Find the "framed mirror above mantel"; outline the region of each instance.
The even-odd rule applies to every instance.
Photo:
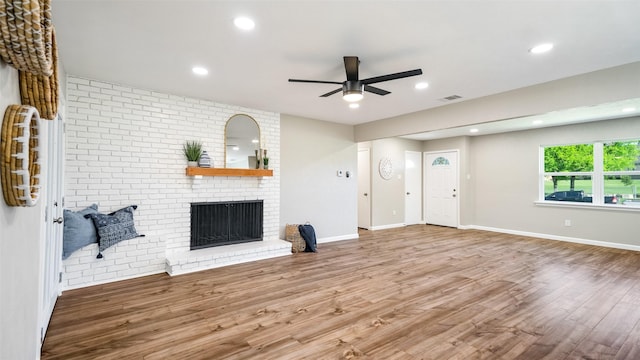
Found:
[[[255,169],[259,168],[257,153],[261,148],[261,135],[260,128],[256,120],[250,116],[245,114],[234,114],[227,122],[225,128],[225,168],[250,169]]]
[[[245,114],[235,114],[229,118],[225,126],[225,130],[224,134],[225,138],[224,144],[225,148],[225,168],[187,167],[185,175],[192,176],[243,176],[258,177],[273,176],[273,170],[269,169],[264,169],[264,165],[260,163],[261,159],[259,153],[263,144],[259,124],[253,117]]]

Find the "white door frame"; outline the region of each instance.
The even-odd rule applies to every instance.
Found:
[[[361,149],[358,149],[358,196],[358,228],[371,229],[371,216],[372,212],[371,189],[371,167],[370,148],[365,148]],[[362,158],[366,158],[366,164],[360,163],[364,160]],[[366,189],[362,189],[362,185],[365,185]],[[361,152],[363,154],[361,159]]]
[[[41,342],[43,342],[57,298],[60,294],[60,286],[62,263],[63,207],[64,155],[64,122],[62,116],[58,114],[54,120],[46,120],[47,132],[47,162],[46,185],[45,222],[42,244],[41,272],[42,276],[39,316]]]
[[[404,199],[405,207],[405,224],[408,225],[418,224],[424,221],[422,214],[423,209],[422,202],[423,198],[422,193],[422,168],[423,164],[422,157],[422,152],[406,150],[405,153],[405,186],[404,191],[405,195]],[[414,169],[410,166],[409,161],[415,162],[413,163]],[[409,201],[412,199],[418,202],[416,207],[416,202]],[[418,213],[417,218],[415,215],[416,211]]]
[[[453,189],[455,189],[455,204],[456,208],[455,221],[454,227],[459,228],[460,224],[460,155],[460,149],[448,149],[450,150],[428,151],[423,153],[423,184],[424,188],[423,197],[423,210],[425,223],[427,220],[427,198],[426,200],[427,192],[426,188],[427,184],[427,172],[429,168],[429,164],[427,164],[427,156],[432,155],[443,153],[456,153],[456,165],[455,170],[456,172],[454,181],[455,181]]]

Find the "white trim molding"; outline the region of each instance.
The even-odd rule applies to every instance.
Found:
[[[548,234],[537,233],[515,230],[506,229],[472,225],[467,225],[459,227],[459,229],[471,229],[488,231],[523,236],[553,240],[589,245],[612,248],[636,251],[640,251],[640,246],[627,244],[601,241],[570,237]]]
[[[345,240],[351,240],[358,239],[360,234],[356,233],[355,234],[351,234],[336,236],[330,237],[318,238],[317,241],[318,244],[322,243],[326,243]]]
[[[390,229],[395,228],[405,227],[407,225],[404,223],[398,223],[396,224],[392,224],[376,226],[372,226],[372,227],[368,229],[373,231],[378,230]]]
[[[152,271],[144,273],[126,276],[120,277],[116,279],[111,278],[107,279],[97,280],[85,283],[81,283],[73,285],[69,285],[64,287],[59,287],[59,293],[61,294],[67,291],[88,287],[106,284],[116,282],[129,280],[142,277],[160,274],[166,273],[166,270],[160,270],[156,271]]]

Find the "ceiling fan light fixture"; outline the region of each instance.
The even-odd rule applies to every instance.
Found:
[[[343,99],[348,102],[355,102],[359,101],[363,99],[363,95],[361,91],[355,90],[351,90],[343,92]]]
[[[343,88],[338,88],[319,96],[321,97],[328,97],[338,93],[342,90],[344,100],[351,103],[356,102],[363,99],[363,95],[364,91],[383,96],[390,94],[392,92],[371,85],[372,84],[415,76],[422,75],[422,70],[418,69],[372,77],[365,79],[359,79],[359,60],[357,56],[344,56],[343,58],[346,76],[346,81],[342,82],[321,80],[312,80],[290,79],[287,81],[292,82],[331,84],[341,84]]]
[[[362,100],[363,98],[364,85],[359,81],[348,81],[343,84],[343,99],[348,102],[356,102]]]

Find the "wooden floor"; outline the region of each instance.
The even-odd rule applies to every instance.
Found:
[[[454,359],[640,359],[640,252],[604,248],[479,231],[416,225],[405,228],[360,233],[361,239],[321,244],[318,253],[305,253],[173,277],[163,274],[65,292],[58,301],[42,351],[42,359]]]

